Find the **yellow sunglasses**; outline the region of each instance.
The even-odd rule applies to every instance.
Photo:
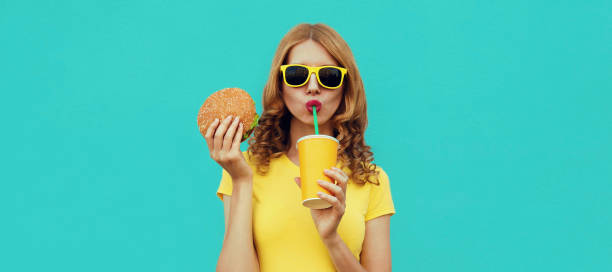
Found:
[[[291,87],[299,87],[304,85],[309,81],[311,73],[316,73],[316,77],[319,84],[324,87],[330,89],[337,89],[342,85],[344,77],[348,70],[345,68],[334,66],[324,66],[314,67],[298,64],[290,64],[288,65],[281,65],[280,70],[282,73],[285,84]]]

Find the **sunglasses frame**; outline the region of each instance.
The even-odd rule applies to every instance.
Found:
[[[328,89],[336,89],[341,87],[343,83],[344,78],[348,70],[344,68],[336,66],[323,66],[313,67],[305,65],[299,64],[288,64],[286,65],[281,65],[280,70],[282,73],[284,83],[288,86],[293,87],[300,87],[304,85],[309,82],[312,73],[316,73],[316,77],[319,84],[324,87]],[[298,85],[294,85],[287,83],[286,76],[285,72],[287,68],[293,66],[297,66],[305,68],[308,70],[308,76],[304,83]],[[341,80],[338,86],[334,87],[330,87],[322,83],[319,76],[319,71],[324,68],[335,68],[341,71]]]

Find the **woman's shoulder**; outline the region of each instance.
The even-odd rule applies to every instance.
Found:
[[[369,169],[373,169],[375,174],[370,176],[369,177],[369,182],[363,183],[365,184],[378,185],[382,182],[388,182],[388,177],[387,173],[380,164],[370,163],[369,168]],[[341,170],[345,172],[349,177],[352,177],[352,170],[346,165],[341,166]],[[360,162],[360,166],[366,168],[364,167],[365,163],[364,162]]]
[[[374,183],[377,185],[379,185],[383,183],[387,183],[389,182],[387,173],[386,172],[383,168],[383,167],[377,164],[375,166],[375,170],[374,170],[376,174],[376,179],[375,177]]]

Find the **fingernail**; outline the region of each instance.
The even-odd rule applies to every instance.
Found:
[[[226,116],[226,120],[230,120],[232,117],[230,114],[227,118]]]
[[[215,123],[219,121],[218,117],[217,119],[216,117],[214,121]]]
[[[234,121],[238,121],[239,120],[239,116],[236,116],[234,119]]]

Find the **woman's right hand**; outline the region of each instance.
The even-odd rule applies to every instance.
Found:
[[[240,150],[240,145],[244,129],[242,125],[239,121],[239,117],[234,118],[232,123],[232,116],[228,116],[222,121],[216,119],[210,124],[204,137],[207,143],[210,153],[211,158],[224,168],[229,173],[232,178],[234,183],[242,181],[252,180],[252,170]]]

